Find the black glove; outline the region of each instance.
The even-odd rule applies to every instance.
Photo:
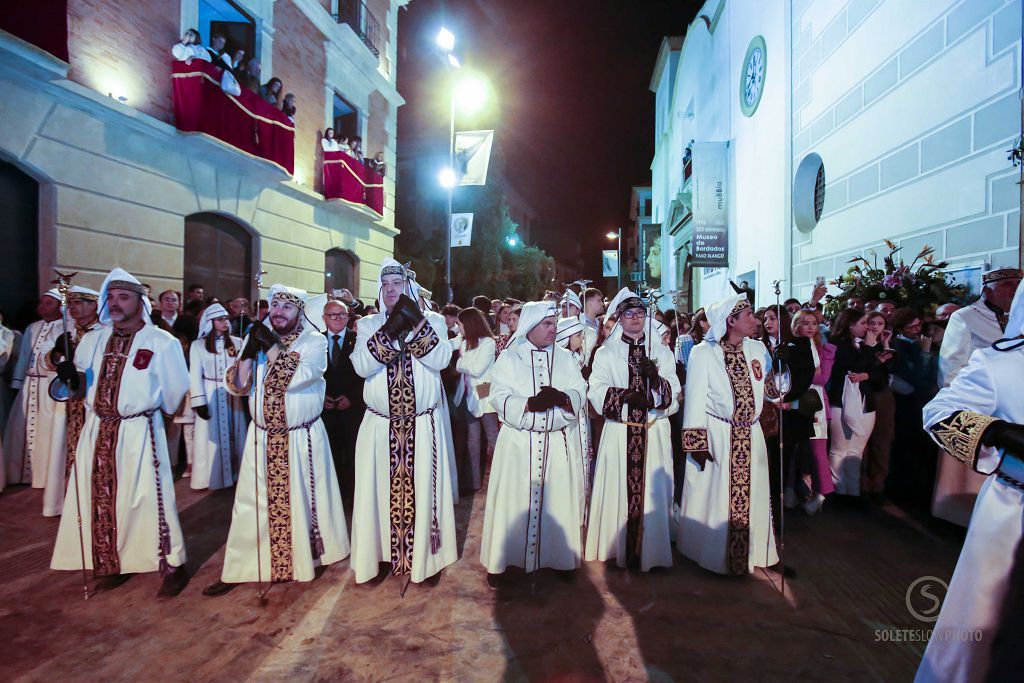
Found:
[[[254,326],[250,334],[250,338],[255,338],[256,342],[261,350],[265,353],[271,349],[280,341],[280,337],[272,330],[264,324],[259,324]]]
[[[204,420],[208,421],[210,418],[210,413],[208,405],[201,405],[193,408],[193,410],[197,416]]]
[[[395,340],[402,338],[423,319],[423,315],[418,306],[408,295],[402,294],[392,309],[385,323],[381,328],[390,339]]]
[[[76,393],[79,386],[79,374],[75,366],[73,361],[65,360],[58,364],[56,370],[58,378],[70,389],[72,393]]]
[[[527,401],[527,412],[545,412],[554,407],[552,394],[546,394],[542,391],[534,396],[530,397]]]
[[[76,344],[70,332],[65,332],[59,337],[50,353],[50,362],[55,366],[59,365],[64,359],[73,360],[76,348]],[[69,349],[70,356],[66,358],[66,350]]]
[[[653,361],[648,358],[644,358],[639,361],[639,368],[641,376],[650,380],[657,380],[659,377],[659,373],[658,366]]]
[[[982,444],[1004,450],[1019,458],[1024,456],[1024,425],[998,420],[989,425],[982,435]]]
[[[255,326],[253,331],[248,336],[240,355],[240,360],[254,360],[257,358],[260,348],[259,342],[257,340],[254,332],[256,327],[260,327],[264,326],[260,323]]]
[[[641,409],[645,409],[649,408],[649,402],[645,394],[639,391],[632,391],[625,395],[625,402],[628,407],[634,410]]]
[[[550,403],[552,407],[559,407],[571,411],[572,407],[571,399],[566,393],[549,386],[544,386],[538,394],[543,397]]]

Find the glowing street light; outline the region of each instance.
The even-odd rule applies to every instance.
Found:
[[[450,66],[455,69],[459,69],[461,65],[459,61],[455,55],[451,53],[447,54],[447,60]]]
[[[511,235],[506,238],[507,245],[511,247],[515,247],[516,246],[518,242],[516,236],[512,235]]]
[[[488,98],[488,86],[484,80],[475,76],[466,76],[458,81],[455,86],[453,92],[454,105],[458,107],[460,111],[471,114],[479,110]]]
[[[609,239],[617,239],[618,235],[614,232],[608,232],[605,236]]]
[[[446,52],[450,52],[454,50],[455,42],[455,37],[453,33],[446,28],[442,27],[439,31],[436,38],[436,42],[439,47]]]
[[[455,171],[451,168],[443,168],[438,177],[440,185],[444,188],[449,189],[455,186],[457,179]]]

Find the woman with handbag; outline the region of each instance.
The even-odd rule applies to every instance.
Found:
[[[832,325],[830,339],[836,346],[835,360],[832,368],[828,394],[831,408],[830,429],[831,443],[829,458],[835,493],[840,495],[859,496],[863,455],[875,421],[873,394],[868,386],[871,381],[877,382],[884,372],[878,364],[874,346],[864,343],[863,339],[867,331],[867,314],[855,309],[846,309],[839,314]]]
[[[817,403],[809,395],[800,401],[798,408],[800,413],[811,417],[811,434],[804,443],[798,458],[798,467],[801,476],[811,495],[803,501],[803,509],[810,516],[820,511],[826,496],[835,490],[829,465],[828,450],[828,428],[830,411],[825,386],[829,381],[835,359],[836,347],[824,341],[820,329],[821,318],[817,310],[803,309],[794,314],[792,322],[792,331],[796,339],[809,339],[815,371],[810,390],[817,396]],[[816,406],[820,406],[815,411],[810,409]]]

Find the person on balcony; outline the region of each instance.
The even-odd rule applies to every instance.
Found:
[[[285,95],[281,108],[281,111],[294,123],[296,113],[297,109],[295,105],[295,96],[292,92]]]
[[[190,28],[185,33],[180,42],[172,47],[172,54],[177,61],[183,61],[187,64],[191,64],[193,59],[200,59],[206,61],[211,61],[211,54],[201,45],[201,37],[198,31]]]
[[[336,150],[351,155],[351,147],[349,143],[349,139],[346,137],[338,137],[338,149]]]
[[[383,176],[386,175],[386,165],[383,152],[379,151],[372,159],[367,160],[366,165],[373,171]],[[512,310],[510,306],[508,310]]]
[[[242,64],[245,56],[245,49],[237,49],[232,56],[226,52],[222,53],[217,65],[223,67],[223,71],[221,81],[221,88],[226,93],[235,96],[239,96],[242,90],[235,72],[240,70]]]
[[[279,106],[281,93],[283,86],[282,82],[278,77],[273,77],[262,86],[259,90],[259,96],[266,102],[274,106],[275,108]]]
[[[324,152],[334,152],[339,151],[339,145],[334,136],[334,128],[327,128],[321,141],[322,148]]]
[[[224,52],[226,44],[226,37],[222,34],[214,34],[211,39],[211,44],[206,49],[206,50],[210,56],[211,63],[217,63]]]
[[[361,146],[362,141],[360,137],[356,136],[350,139],[350,144],[351,150],[350,154],[362,163],[364,158]]]
[[[260,60],[254,57],[246,61],[242,74],[236,74],[236,76],[246,89],[254,93],[259,94],[261,89],[261,81],[260,79],[262,67]]]

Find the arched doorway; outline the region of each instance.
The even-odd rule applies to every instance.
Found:
[[[353,252],[338,248],[333,248],[325,252],[325,278],[324,291],[329,294],[335,289],[348,289],[358,298],[359,276],[359,259]]]
[[[35,318],[35,304],[39,293],[37,289],[39,281],[39,187],[38,182],[12,164],[0,161],[0,214],[3,218],[3,229],[4,267],[0,269],[0,311],[4,313],[6,327],[22,329]]]
[[[253,237],[249,230],[236,220],[219,214],[204,212],[185,217],[184,260],[184,286],[188,288],[194,284],[202,285],[207,296],[215,296],[223,302],[239,297],[251,298],[254,294],[253,265],[255,258]]]

